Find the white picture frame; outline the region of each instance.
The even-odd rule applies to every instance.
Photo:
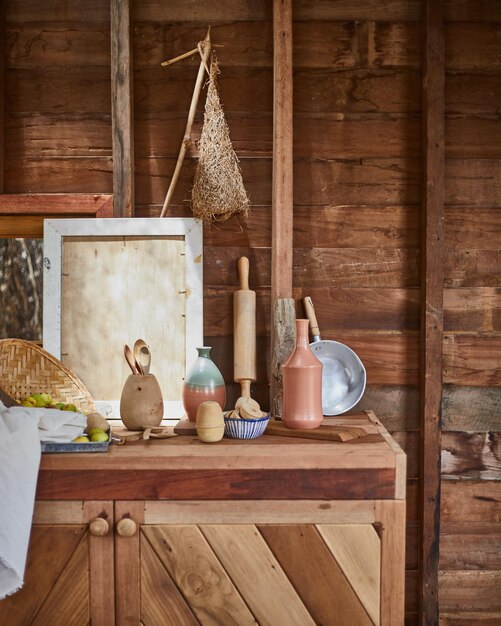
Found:
[[[108,417],[118,418],[121,388],[130,372],[125,363],[122,345],[131,344],[140,337],[150,344],[152,355],[151,372],[156,375],[161,386],[174,384],[175,392],[164,394],[164,419],[180,418],[184,412],[181,394],[183,380],[197,356],[196,348],[203,345],[203,236],[202,223],[192,218],[108,218],[104,219],[50,219],[44,221],[43,298],[43,344],[45,349],[72,369],[88,388],[99,412]],[[164,382],[157,374],[167,359],[176,369],[175,381]],[[176,312],[160,323],[162,306],[167,307],[166,294],[174,294]],[[112,373],[114,378],[109,382],[109,397],[98,397],[108,392],[94,393]],[[102,325],[103,315],[109,317],[105,332],[92,332],[96,326]],[[167,329],[173,342],[184,342],[184,354],[166,339]],[[94,299],[92,295],[93,279],[98,287]],[[106,264],[105,271],[92,256]],[[122,383],[119,391],[117,383],[118,370]],[[94,363],[90,372],[87,359]],[[112,324],[113,319],[121,320],[119,325]],[[138,306],[143,314],[134,314]],[[73,323],[76,315],[82,323]],[[63,277],[63,265],[68,271]],[[184,330],[182,340],[178,335]],[[117,297],[113,292],[117,285]],[[116,281],[111,278],[116,273]]]

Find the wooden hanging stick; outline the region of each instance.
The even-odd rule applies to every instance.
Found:
[[[198,49],[201,55],[201,60],[193,94],[184,135],[175,168],[163,205],[160,217],[164,217],[173,195],[175,187],[177,183],[187,150],[190,143],[191,132],[198,103],[203,84],[204,74],[208,69],[207,63],[210,53],[211,48],[210,33],[210,26],[205,39],[199,43]]]
[[[161,63],[161,66],[165,67],[173,64],[185,58],[187,58],[197,53],[198,51],[198,47],[195,48],[183,54],[177,56],[169,60],[167,60]]]

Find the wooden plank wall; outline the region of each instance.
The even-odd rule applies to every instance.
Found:
[[[110,71],[110,11],[108,1],[92,0],[86,3],[70,2],[54,2],[49,6],[45,3],[36,1],[6,0],[5,5],[6,32],[5,37],[5,175],[4,193],[87,192],[112,192],[111,92]]]
[[[446,15],[445,32],[445,103],[446,113],[445,136],[446,166],[445,195],[445,239],[446,257],[444,303],[443,369],[444,385],[443,403],[441,540],[440,546],[439,599],[442,626],[466,626],[501,623],[501,508],[501,449],[499,444],[501,427],[501,299],[500,213],[501,209],[501,42],[501,4],[497,2],[477,3],[476,11],[465,13],[461,10],[463,3],[456,1]]]
[[[407,623],[417,623],[419,440],[420,243],[422,158],[421,149],[421,2],[417,0],[344,0],[339,2],[294,0],[294,297],[313,296],[323,337],[340,340],[355,348],[367,366],[368,386],[361,408],[373,408],[408,453]],[[498,556],[501,488],[499,458],[500,405],[499,224],[496,219],[500,209],[500,54],[499,41],[500,3],[495,0],[447,0],[446,5],[446,179],[444,333],[443,469],[447,476],[443,486],[440,597],[444,624],[457,624],[458,615],[479,611],[501,617],[497,592],[501,568]],[[135,0],[133,7],[136,215],[158,216],[179,149],[198,64],[197,57],[161,69],[160,62],[192,48],[204,35],[209,21],[221,64],[220,93],[253,208],[248,218],[205,229],[205,336],[227,381],[232,381],[232,292],[237,287],[236,259],[245,253],[251,260],[250,284],[257,291],[258,381],[253,387],[256,398],[267,405],[270,291],[272,111],[273,106],[271,1],[219,0],[196,3]],[[109,1],[56,0],[49,5],[39,0],[5,0],[5,192],[112,192],[112,160]],[[193,147],[185,164],[170,215],[191,215],[187,204],[197,148]],[[229,385],[230,400],[238,395],[238,387]],[[195,123],[199,134],[202,114]]]

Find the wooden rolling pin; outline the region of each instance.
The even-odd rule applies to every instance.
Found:
[[[247,257],[240,257],[237,264],[240,284],[240,289],[234,293],[234,381],[241,383],[241,397],[250,397],[250,384],[256,380],[256,292],[249,289],[249,261]]]

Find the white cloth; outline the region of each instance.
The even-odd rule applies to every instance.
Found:
[[[40,441],[69,441],[81,435],[86,425],[86,418],[82,414],[54,409],[30,408],[18,406],[7,408],[0,401],[0,600],[6,596],[15,592],[22,586],[33,513],[36,486],[41,455]]]

